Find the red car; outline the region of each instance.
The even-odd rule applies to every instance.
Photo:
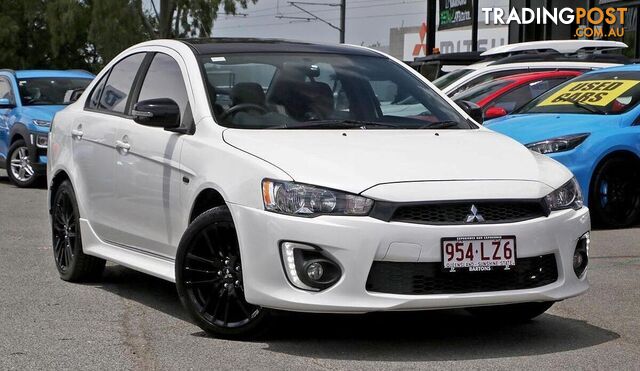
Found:
[[[498,78],[473,87],[457,94],[452,98],[456,101],[460,100],[469,101],[477,104],[483,109],[484,117],[487,120],[507,115],[552,88],[568,80],[580,75],[583,72],[575,71],[549,71],[545,72],[537,72],[520,74]]]

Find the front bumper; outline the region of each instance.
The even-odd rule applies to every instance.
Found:
[[[43,175],[46,173],[47,155],[48,135],[49,134],[35,131],[30,133],[29,138],[27,145],[29,150],[31,165],[34,170],[36,175]],[[42,140],[47,140],[43,144]]]
[[[434,226],[380,221],[369,217],[348,217],[326,216],[307,218],[286,216],[234,204],[229,204],[236,225],[243,262],[243,278],[246,298],[248,302],[270,308],[310,312],[356,313],[391,310],[437,309],[541,301],[557,301],[581,294],[589,288],[586,276],[580,279],[575,276],[572,266],[573,255],[578,239],[591,228],[588,208],[554,212],[550,216],[511,224]],[[558,280],[551,284],[533,289],[455,294],[417,295],[403,295],[368,292],[365,287],[369,271],[374,261],[385,260],[413,262],[441,262],[440,241],[441,237],[480,236],[485,235],[516,235],[518,246],[517,257],[522,258],[554,253],[558,268]],[[313,292],[297,289],[290,284],[285,275],[279,249],[281,241],[297,241],[311,244],[319,247],[338,262],[344,274],[335,285],[321,292]],[[389,249],[392,243],[400,248]]]

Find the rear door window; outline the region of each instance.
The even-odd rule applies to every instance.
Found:
[[[121,114],[125,114],[126,107],[128,98],[137,73],[144,58],[147,53],[138,53],[127,57],[119,62],[112,68],[100,98],[98,109]]]

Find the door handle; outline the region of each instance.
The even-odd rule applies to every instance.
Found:
[[[78,139],[82,139],[82,138],[84,134],[82,130],[78,129],[73,129],[71,132],[72,137]]]
[[[131,147],[130,144],[121,140],[117,140],[116,143],[116,148],[117,148],[125,152],[129,151]]]

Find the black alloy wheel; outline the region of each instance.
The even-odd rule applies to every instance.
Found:
[[[63,280],[79,282],[91,280],[96,278],[101,275],[105,265],[105,260],[86,255],[82,252],[82,242],[79,221],[79,214],[74,191],[69,181],[64,181],[56,190],[53,200],[51,216],[52,229],[53,251],[55,262],[60,276]]]
[[[594,174],[590,197],[590,208],[596,224],[608,228],[626,228],[637,222],[640,216],[640,164],[624,158],[617,157],[608,159],[598,167]]]
[[[240,252],[235,227],[229,211],[226,207],[217,207],[199,215],[188,228],[180,243],[176,259],[176,284],[181,301],[197,324],[210,335],[227,338],[245,338],[263,331],[267,313],[265,309],[247,302],[244,293]]]

